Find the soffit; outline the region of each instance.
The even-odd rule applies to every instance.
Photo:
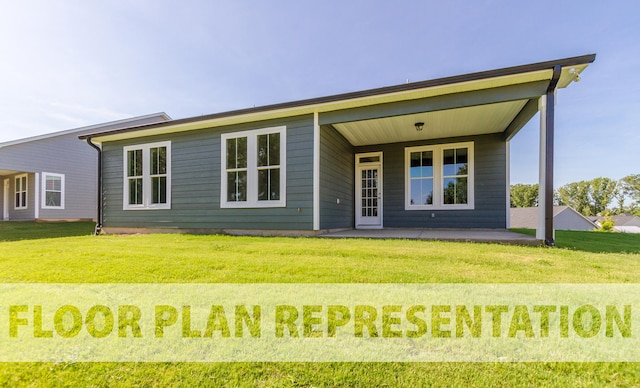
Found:
[[[1,170],[0,168],[0,176],[12,175],[20,173],[19,171],[11,170]]]
[[[527,99],[431,112],[335,124],[332,125],[339,132],[354,146],[425,140],[452,137],[469,136],[503,132],[528,101]],[[415,122],[424,122],[424,127],[422,131],[416,131]]]

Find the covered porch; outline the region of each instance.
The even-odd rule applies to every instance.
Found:
[[[6,221],[12,219],[22,220],[35,218],[33,214],[34,207],[28,194],[28,187],[34,187],[37,180],[36,174],[28,171],[20,171],[4,169],[0,169],[0,184],[2,188],[0,191],[0,203],[2,208],[0,214],[0,220]]]
[[[350,225],[354,230],[327,234],[328,237],[410,238],[462,241],[515,241],[527,243],[538,241],[554,246],[554,231],[552,214],[554,154],[554,109],[557,90],[579,80],[579,74],[595,59],[594,55],[566,59],[391,87],[345,96],[328,106],[316,110],[315,117],[318,149],[315,153],[320,172],[316,200],[318,219],[314,223],[314,230],[342,229]],[[539,111],[540,115],[539,169],[540,198],[539,203],[540,221],[535,238],[509,232],[509,142]]]

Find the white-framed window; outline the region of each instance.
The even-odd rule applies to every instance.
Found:
[[[14,183],[15,192],[14,201],[14,209],[18,210],[19,209],[27,209],[28,187],[28,174],[23,174],[21,175],[15,176]]]
[[[221,136],[221,208],[229,208],[286,207],[286,126],[281,126],[247,131],[223,134]]]
[[[474,142],[469,142],[422,146],[405,148],[405,210],[436,210],[459,209],[474,209]]]
[[[129,146],[123,147],[124,182],[123,187],[123,210],[171,209],[171,141],[160,142]]]
[[[41,203],[41,207],[44,209],[64,209],[65,203],[65,175],[54,173],[42,172],[42,181],[43,193]]]

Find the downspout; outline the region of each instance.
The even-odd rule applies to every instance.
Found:
[[[98,178],[97,185],[97,220],[94,233],[95,235],[99,235],[102,229],[102,165],[102,151],[100,147],[95,144],[91,141],[91,137],[87,137],[86,141],[88,145],[89,145],[98,151],[98,157],[97,174]]]
[[[545,238],[544,242],[546,246],[555,246],[553,227],[553,188],[554,178],[553,174],[554,166],[554,122],[555,94],[557,85],[561,75],[561,66],[557,65],[553,69],[553,74],[546,92],[546,115],[545,119],[546,125],[545,160],[545,192],[543,193],[545,204]]]

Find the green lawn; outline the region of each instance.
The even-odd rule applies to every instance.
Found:
[[[86,236],[91,235],[94,231],[95,223],[89,222],[47,223],[25,222],[0,222],[0,242],[6,241],[29,240],[47,238],[77,236]]]
[[[622,233],[616,233],[572,231],[556,231],[556,239],[557,247],[590,252],[603,253],[640,253],[640,235],[636,234]],[[512,231],[535,236],[535,230],[525,229],[512,229]]]
[[[589,232],[557,232],[557,248],[397,240],[346,240],[176,235],[88,236],[91,225],[46,224],[46,227],[60,226],[76,230],[75,237],[57,237],[64,233],[55,228],[41,234],[38,240],[25,224],[0,223],[0,255],[0,280],[5,283],[18,282],[46,282],[199,283],[203,282],[244,283],[269,282],[303,283],[332,282],[357,283],[489,283],[493,282],[512,283],[607,283],[640,282],[640,236]],[[173,385],[196,386],[414,386],[640,386],[640,364],[633,363],[278,363],[16,363],[0,365],[0,386],[162,386]],[[45,224],[30,224],[38,229]]]

